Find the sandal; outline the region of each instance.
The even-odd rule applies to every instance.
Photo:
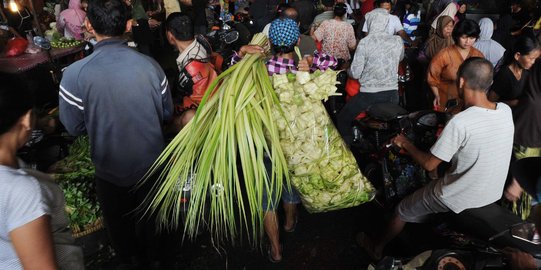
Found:
[[[360,248],[369,256],[371,260],[375,261],[379,261],[381,258],[381,254],[379,254],[379,255],[375,253],[373,244],[371,240],[364,232],[360,232],[356,237],[356,241]]]
[[[291,233],[295,232],[296,227],[298,222],[298,216],[297,218],[296,216],[295,221],[293,225],[290,229],[286,229],[285,226],[283,228],[286,233]]]
[[[269,245],[267,250],[267,254],[268,260],[272,263],[276,264],[282,262],[282,259],[284,258],[281,258],[277,260],[273,258],[272,253],[272,247],[273,246]],[[283,249],[281,244],[280,247],[280,251],[282,254]],[[283,256],[283,254],[281,255]]]

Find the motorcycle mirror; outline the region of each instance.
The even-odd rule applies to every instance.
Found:
[[[512,237],[537,245],[541,245],[541,239],[539,239],[539,235],[536,232],[535,224],[533,223],[522,223],[520,224],[514,225],[510,228],[510,232],[512,236]]]
[[[233,43],[238,40],[239,36],[239,33],[236,31],[232,31],[224,35],[223,40],[226,44],[230,44]]]

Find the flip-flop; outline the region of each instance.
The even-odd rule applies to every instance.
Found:
[[[282,262],[283,257],[283,253],[282,255],[282,258],[278,260],[274,259],[272,255],[271,248],[272,250],[272,246],[270,245],[269,245],[267,250],[267,254],[268,260],[272,263],[276,264]],[[282,245],[280,245],[280,250],[282,254],[283,252],[282,253],[283,250]]]
[[[372,243],[370,239],[364,232],[360,232],[356,237],[356,241],[360,248],[369,256],[371,260],[375,261],[379,261],[381,259],[381,255],[379,256],[374,252],[374,248]]]
[[[286,229],[284,226],[284,231],[287,233],[291,233],[295,232],[296,227],[298,222],[298,216],[297,218],[296,216],[295,221],[293,225],[290,229]]]

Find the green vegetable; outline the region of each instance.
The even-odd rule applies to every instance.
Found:
[[[336,80],[337,72],[330,70],[309,75],[297,73],[295,81],[290,74],[273,76],[273,83],[281,103],[281,110],[277,110],[274,114],[280,133],[280,141],[286,157],[293,186],[298,189],[305,207],[309,212],[322,212],[352,207],[371,200],[374,196],[374,189],[370,183],[361,173],[352,154],[344,143],[338,132],[332,123],[321,101],[332,95],[336,95]]]
[[[77,138],[69,148],[69,155],[64,159],[56,163],[54,170],[55,172],[54,177],[64,193],[66,204],[66,210],[73,233],[77,233],[91,227],[98,222],[101,216],[100,208],[96,198],[94,178],[95,170],[90,157],[90,144],[87,136],[82,136]]]

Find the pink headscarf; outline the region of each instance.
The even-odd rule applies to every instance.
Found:
[[[68,8],[63,11],[59,14],[59,18],[57,21],[57,28],[62,34],[64,29],[74,38],[78,40],[83,40],[83,32],[81,28],[84,22],[86,16],[86,12],[82,10],[81,4],[80,0],[70,0]]]

